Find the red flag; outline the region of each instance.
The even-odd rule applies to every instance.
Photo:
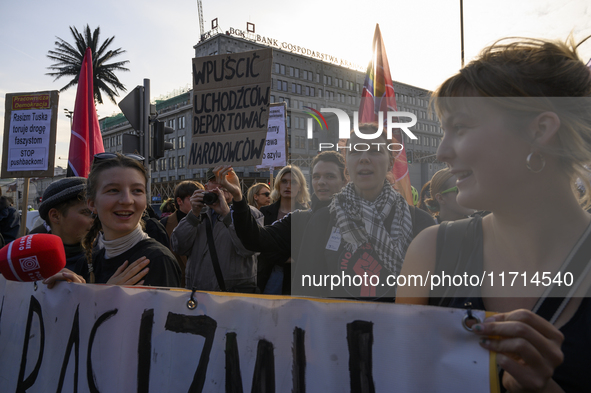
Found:
[[[89,172],[94,155],[99,153],[104,152],[103,142],[95,106],[94,98],[92,56],[90,48],[87,48],[82,64],[78,82],[78,86],[74,110],[68,161],[68,176],[74,176],[87,177]]]
[[[386,127],[387,117],[385,116],[387,111],[396,111],[397,107],[395,98],[395,94],[385,48],[379,27],[377,23],[372,46],[372,59],[369,64],[367,70],[359,110],[359,122],[378,122],[378,112],[384,112],[384,130]],[[395,188],[404,196],[408,203],[412,205],[413,201],[407,161],[405,149],[396,154],[392,173],[395,180]],[[404,145],[404,140],[400,129],[394,129],[392,135],[392,142]]]

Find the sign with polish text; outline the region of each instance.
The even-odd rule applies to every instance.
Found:
[[[2,167],[2,178],[45,176],[53,176],[54,166],[57,125],[57,112],[59,95],[57,91],[48,91],[46,92],[24,93],[10,93],[6,95]]]
[[[193,107],[192,138],[188,161],[188,168],[208,168],[220,165],[247,166],[260,164],[263,156],[268,126],[270,94],[271,88],[272,48],[252,51],[212,56],[193,58]]]

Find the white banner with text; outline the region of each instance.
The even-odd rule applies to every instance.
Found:
[[[0,276],[0,387],[2,392],[240,392],[245,391],[258,392],[450,392],[454,391],[491,392],[490,376],[495,377],[494,357],[478,345],[478,337],[461,326],[466,310],[375,303],[194,292],[195,308],[188,308],[191,291],[61,283],[51,290],[42,284],[9,282]],[[475,316],[484,319],[484,312],[475,311]]]

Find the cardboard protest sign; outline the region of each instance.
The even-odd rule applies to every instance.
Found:
[[[272,48],[253,51],[197,58],[193,58],[193,107],[192,138],[188,163],[188,168],[202,168],[225,164],[238,166],[257,165],[261,162],[267,132],[269,112],[269,103],[271,84]]]
[[[270,169],[287,165],[287,153],[286,134],[287,130],[286,125],[286,107],[285,103],[277,103],[275,104],[270,104],[269,115],[268,128],[264,153],[262,162],[263,163],[256,168],[270,168]]]
[[[2,166],[2,178],[45,176],[53,176],[57,125],[57,114],[59,94],[57,91],[48,91],[44,92],[22,93],[6,93],[5,108],[4,136]]]
[[[127,288],[117,286],[60,283],[51,290],[41,284],[9,282],[0,276],[0,385],[6,392],[227,392],[231,391],[272,392],[419,392],[462,392],[468,387],[471,392],[497,392],[490,385],[497,377],[494,357],[478,344],[478,336],[465,330],[461,323],[466,310],[388,304],[229,294],[195,293],[196,309],[186,307],[192,292],[181,290]],[[474,315],[483,320],[485,312],[473,311]]]

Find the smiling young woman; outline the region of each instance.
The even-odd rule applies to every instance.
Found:
[[[105,158],[95,157],[87,182],[87,197],[88,205],[95,218],[92,226],[82,243],[86,250],[87,263],[80,273],[86,278],[87,282],[125,284],[125,281],[116,281],[122,272],[137,273],[142,272],[146,274],[139,283],[144,285],[176,287],[180,285],[180,269],[175,258],[167,248],[151,238],[144,232],[140,223],[142,215],[147,205],[146,193],[147,175],[142,163],[136,159],[118,154]],[[130,272],[126,270],[129,261],[136,261],[131,265],[136,265],[136,270]],[[96,239],[97,245],[93,252]],[[149,268],[145,267],[149,262]]]
[[[457,202],[464,207],[491,211],[489,215],[455,222],[451,228],[463,228],[455,237],[447,224],[427,229],[416,238],[409,247],[401,274],[407,275],[449,271],[476,273],[492,272],[496,281],[489,279],[472,288],[450,288],[442,299],[431,298],[429,289],[406,286],[398,291],[398,302],[462,307],[467,300],[476,308],[500,313],[474,326],[473,331],[482,337],[481,346],[497,354],[497,362],[502,369],[502,385],[511,392],[534,392],[591,391],[588,366],[591,360],[591,280],[584,269],[590,265],[588,248],[591,244],[591,216],[587,213],[590,185],[587,167],[591,162],[591,73],[578,56],[574,41],[570,37],[567,42],[526,39],[499,42],[484,50],[481,55],[436,90],[434,103],[445,133],[437,153],[438,159],[447,163],[451,174],[456,176]],[[574,293],[555,295],[557,273],[571,274]],[[518,271],[522,279],[502,285],[500,275]],[[456,253],[446,253],[441,250],[457,238]],[[550,276],[555,281],[541,285],[532,279]],[[583,195],[574,187],[578,179],[586,185]]]

